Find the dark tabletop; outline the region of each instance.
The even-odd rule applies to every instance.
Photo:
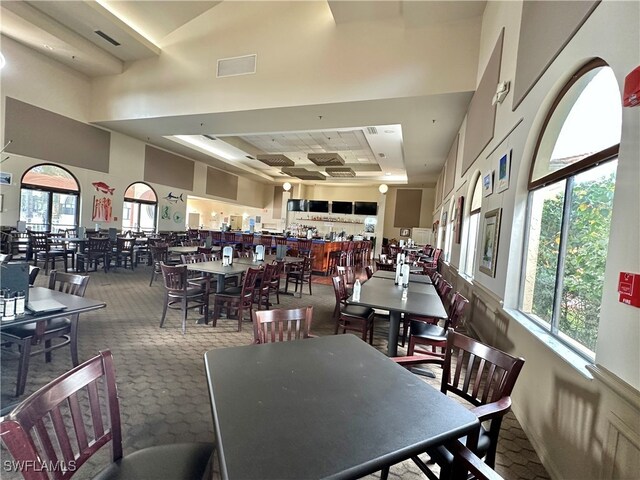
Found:
[[[339,335],[287,342],[217,349],[207,352],[204,359],[214,418],[214,426],[222,479],[355,478],[366,475],[425,451],[429,447],[474,431],[479,425],[477,417],[457,402],[446,396],[353,335]],[[407,415],[411,411],[421,411],[422,415]]]
[[[272,262],[277,259],[276,255],[264,255],[264,261],[254,261],[253,257],[247,258],[234,258],[234,263],[238,263],[253,266],[258,266],[268,264]],[[286,263],[299,263],[305,259],[302,257],[285,256],[282,260]]]
[[[391,289],[396,289],[401,293],[403,288],[401,284],[397,285],[391,280],[377,277],[373,277],[364,283],[369,283],[369,288],[377,288],[386,290]],[[438,295],[434,285],[430,284],[414,282],[409,281],[407,289],[409,293],[419,293],[433,295]]]
[[[222,261],[208,261],[206,262],[199,262],[187,264],[187,269],[189,270],[220,275],[237,275],[246,271],[249,267],[248,265],[239,263],[235,261],[229,266],[223,266]]]
[[[415,274],[410,274],[410,282],[428,284],[432,284],[431,278],[427,275]],[[373,275],[374,278],[382,278],[391,280],[395,280],[395,272],[381,270],[377,270]]]
[[[59,311],[39,314],[33,314],[27,310],[28,313],[11,321],[5,322],[1,322],[0,329],[7,327],[55,318],[67,316],[73,314],[85,312],[106,307],[106,303],[88,298],[76,296],[42,287],[33,287],[29,289],[29,301],[42,300],[50,299],[55,300],[66,306],[67,308]]]

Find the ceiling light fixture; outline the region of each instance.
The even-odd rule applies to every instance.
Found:
[[[381,184],[379,187],[379,192],[383,194],[385,194],[387,193],[389,188],[388,185],[384,184]]]
[[[287,182],[285,182],[282,186],[283,190],[286,192],[290,191],[292,187],[291,183]]]
[[[306,156],[310,161],[319,166],[337,166],[344,165],[345,161],[338,153],[310,153]]]
[[[348,167],[326,167],[326,173],[332,177],[355,177],[357,172]]]
[[[295,162],[286,156],[281,154],[261,154],[256,156],[257,160],[269,166],[274,167],[279,167],[294,166]]]

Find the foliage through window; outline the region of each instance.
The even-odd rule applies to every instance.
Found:
[[[155,232],[156,224],[157,198],[156,194],[150,186],[142,182],[138,182],[130,185],[125,192],[124,197],[122,220],[122,229],[136,231]]]
[[[621,111],[619,90],[613,72],[600,59],[582,68],[563,90],[548,115],[534,157],[529,186],[528,222],[529,230],[524,262],[524,271],[520,309],[548,328],[550,332],[586,356],[593,358],[597,339],[603,282],[607,252],[621,129]]]
[[[29,229],[39,231],[59,231],[76,228],[78,224],[79,212],[79,186],[77,181],[70,172],[58,166],[49,164],[35,166],[25,172],[21,181],[20,204],[20,220],[25,221]]]

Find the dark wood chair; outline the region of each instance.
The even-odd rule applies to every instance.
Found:
[[[376,270],[389,271],[395,271],[395,265],[382,261],[376,260]]]
[[[367,279],[371,279],[373,277],[373,273],[374,273],[372,268],[370,265],[366,265],[365,267],[365,271],[367,278]]]
[[[434,363],[443,365],[441,390],[445,395],[450,393],[462,398],[474,406],[472,410],[482,423],[478,437],[472,449],[474,454],[483,459],[492,469],[495,465],[495,458],[499,433],[503,417],[511,410],[511,394],[525,360],[508,354],[471,338],[450,330],[447,335],[444,359],[431,355],[425,356],[417,355],[391,358],[401,365],[408,367],[424,363]],[[440,478],[449,478],[454,464],[454,455],[443,445],[430,449],[426,452],[440,467]],[[411,458],[430,479],[438,478],[418,456]],[[463,437],[462,443],[467,443]]]
[[[210,275],[205,275],[197,271],[187,270],[188,282],[194,286],[198,286],[206,289],[210,292],[214,292],[216,289],[217,280],[216,276]],[[182,254],[180,257],[181,264],[187,265],[189,264],[207,262],[210,257],[206,256],[213,254],[198,253],[187,255]]]
[[[309,290],[309,295],[312,295],[312,265],[313,257],[304,256],[302,262],[291,263],[286,270],[285,289],[285,293],[288,293],[289,282],[293,283],[295,287],[294,294],[298,292],[298,287],[300,287],[300,298],[302,298],[302,292],[304,284],[308,284]]]
[[[432,259],[428,262],[424,263],[423,266],[424,270],[429,274],[438,270],[438,262],[441,255],[442,251],[441,249],[436,249],[434,250]]]
[[[136,262],[134,260],[135,239],[126,237],[117,237],[116,242],[116,247],[114,253],[114,266],[118,267],[124,265],[122,266],[126,269],[129,264],[131,270],[134,270]]]
[[[265,254],[270,254],[272,253],[274,248],[273,245],[273,236],[269,235],[261,235],[260,240],[260,244],[264,246],[265,250]]]
[[[154,245],[149,247],[152,259],[152,267],[153,265],[149,286],[151,286],[157,275],[161,275],[162,271],[160,265],[162,262],[166,265],[176,265],[180,262],[178,260],[170,258],[167,243],[157,243]]]
[[[347,330],[359,332],[364,342],[369,336],[369,343],[372,344],[373,340],[373,335],[375,312],[372,308],[361,306],[347,304],[346,301],[348,297],[344,281],[341,276],[333,276],[332,280],[336,302],[333,315],[335,323],[335,330],[334,334],[337,334],[341,328],[345,334]]]
[[[280,304],[279,296],[281,279],[285,270],[285,261],[278,261],[274,260],[273,262],[277,267],[275,272],[271,280],[270,285],[270,295],[276,295],[276,303]]]
[[[64,248],[64,244],[53,244],[50,238],[50,234],[43,232],[28,232],[29,238],[29,247],[33,260],[33,265],[36,266],[38,261],[44,261],[45,274],[48,274],[49,270],[49,262],[51,262],[52,269],[55,269],[55,262],[60,261],[64,263],[65,272],[68,272],[68,259],[66,249]]]
[[[89,271],[89,266],[93,264],[94,268],[93,271],[97,271],[99,264],[101,263],[106,274],[109,266],[111,253],[111,247],[109,238],[103,237],[90,237],[87,243],[88,243],[86,251],[78,253],[76,256],[76,263],[79,271]]]
[[[37,355],[44,353],[46,363],[51,362],[51,351],[70,345],[72,365],[79,365],[77,340],[78,334],[78,323],[79,313],[68,317],[58,317],[46,321],[24,324],[6,328],[0,332],[0,340],[3,345],[16,344],[19,349],[19,359],[17,379],[16,396],[20,396],[24,393],[29,366],[30,356]],[[91,277],[87,276],[59,272],[52,270],[49,276],[48,289],[56,290],[73,295],[83,297]],[[32,351],[32,346],[43,345],[43,348]],[[54,344],[53,341],[59,339],[63,340]]]
[[[485,463],[463,444],[458,439],[456,441],[446,445],[446,449],[450,452],[453,457],[452,468],[452,478],[465,478],[468,480],[505,480],[499,474]]]
[[[122,435],[119,400],[115,379],[115,370],[111,353],[107,350],[59,377],[37,391],[15,407],[0,423],[0,439],[15,461],[23,462],[22,476],[27,480],[49,480],[49,473],[42,465],[57,465],[61,467],[50,477],[58,479],[70,479],[88,461],[106,445],[110,445],[110,464],[95,477],[103,480],[112,479],[169,478],[177,480],[188,480],[203,478],[208,469],[214,448],[213,444],[201,443],[189,443],[154,446],[123,456]]]
[[[278,264],[267,264],[262,271],[262,274],[258,281],[259,284],[256,287],[256,291],[255,300],[258,306],[258,311],[263,307],[268,310],[270,306],[270,297],[272,289],[272,285],[277,274],[279,268]]]
[[[351,292],[356,279],[355,267],[351,265],[343,266],[340,265],[336,267],[336,274],[342,277],[346,286],[347,292]]]
[[[437,326],[438,320],[425,317],[407,315],[410,320],[410,328],[409,343],[407,351],[407,355],[412,355],[416,352],[444,357],[444,347],[446,346],[447,334],[450,329],[455,330],[458,326],[469,303],[467,299],[458,292],[453,295],[450,305],[448,318],[446,319],[443,327]],[[419,347],[424,346],[430,348],[430,350],[424,350]]]
[[[254,239],[254,234],[242,234],[242,247],[243,251],[253,251]]]
[[[313,314],[313,306],[293,309],[280,309],[253,311],[254,344],[258,344],[296,340],[309,338],[313,337],[310,333]]]
[[[243,283],[241,287],[236,287],[228,288],[223,292],[214,294],[213,326],[215,327],[223,309],[226,309],[228,319],[236,314],[238,323],[238,331],[242,330],[242,323],[245,312],[248,312],[250,319],[252,315],[252,309],[258,277],[261,273],[261,269],[257,269],[249,268],[245,274]]]
[[[307,256],[307,257],[311,256],[312,246],[312,240],[310,239],[298,239],[297,242],[297,249],[299,253],[300,256]]]
[[[187,314],[189,309],[198,308],[208,319],[209,304],[209,300],[206,289],[201,286],[197,286],[190,283],[188,278],[186,265],[167,265],[160,261],[160,266],[163,276],[165,292],[163,311],[159,328],[163,327],[168,308],[180,308],[182,313],[182,334],[186,334],[186,324]],[[192,301],[192,305],[188,304]]]
[[[40,269],[41,268],[30,265],[29,268],[29,279],[28,277],[29,286],[33,286],[38,275],[40,271]]]

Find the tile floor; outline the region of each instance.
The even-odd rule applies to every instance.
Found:
[[[204,378],[203,355],[208,349],[244,345],[252,342],[252,326],[246,322],[242,332],[236,332],[236,321],[219,320],[217,328],[205,325],[196,325],[197,311],[191,310],[186,336],[181,334],[179,312],[169,312],[164,328],[158,328],[162,307],[163,289],[160,278],[149,287],[150,267],[140,266],[135,271],[120,269],[108,273],[94,272],[85,296],[103,300],[108,304],[106,309],[83,314],[80,319],[80,358],[87,359],[102,349],[111,349],[115,358],[123,424],[125,453],[153,445],[176,442],[212,441],[213,435],[208,393]],[[549,477],[514,416],[511,412],[503,423],[498,451],[496,470],[507,479],[545,479]],[[317,335],[333,334],[332,312],[334,307],[334,295],[325,278],[319,278],[310,297],[306,288],[302,299],[281,295],[281,307],[314,305],[313,333]],[[53,361],[46,365],[43,356],[32,356],[25,397],[71,367],[68,350],[62,349],[53,352]],[[2,352],[0,401],[3,408],[15,402],[16,360]],[[410,460],[391,468],[390,477],[396,479],[413,479],[426,478]],[[374,347],[386,351],[387,325],[384,321],[377,321]],[[90,478],[102,461],[107,463],[106,457],[87,465],[73,478]],[[44,287],[45,279],[41,275],[36,284]],[[7,472],[2,472],[1,478],[16,478]],[[438,384],[438,379],[429,381]]]

